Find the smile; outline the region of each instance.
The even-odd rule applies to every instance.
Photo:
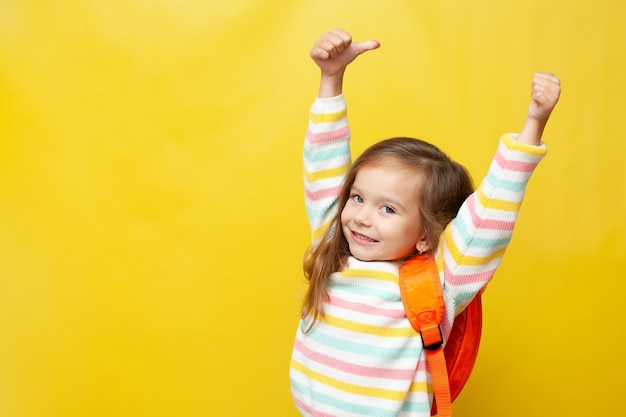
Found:
[[[354,239],[359,241],[371,243],[375,243],[378,242],[378,241],[369,237],[358,233],[353,231],[351,231],[353,238]]]

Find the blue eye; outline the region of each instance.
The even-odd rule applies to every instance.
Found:
[[[363,200],[361,196],[359,195],[354,195],[350,197],[352,198],[354,202],[359,203],[363,203]]]
[[[394,214],[395,212],[395,210],[389,206],[383,206],[383,211],[387,214]]]

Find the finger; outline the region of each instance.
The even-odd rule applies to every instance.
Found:
[[[532,99],[536,106],[540,108],[549,109],[553,108],[559,100],[560,92],[560,88],[558,87],[542,85],[541,83],[534,83],[532,91]]]
[[[310,53],[311,57],[316,58],[323,59],[323,60],[337,56],[343,49],[336,44],[337,40],[328,39],[319,39],[311,50]]]
[[[546,85],[548,84],[553,85],[560,86],[560,80],[554,73],[550,72],[538,72],[534,74],[533,79],[533,83],[537,82]]]
[[[539,89],[542,89],[547,91],[551,91],[558,94],[560,90],[560,82],[559,78],[552,73],[538,73],[540,72],[534,74],[532,84],[532,88],[533,92]]]
[[[332,32],[327,34],[324,38],[324,42],[323,46],[327,51],[331,57],[335,57],[349,47],[352,41],[351,37],[345,33],[334,34]]]
[[[310,52],[311,57],[315,58],[326,59],[337,56],[343,49],[337,42],[336,40],[324,38],[317,41],[313,47]]]
[[[342,40],[338,38],[328,38],[322,47],[326,50],[331,58],[338,56],[345,48]]]
[[[337,47],[344,42],[340,36],[331,32],[324,32],[320,37],[315,43],[310,51],[310,56],[313,58],[323,59],[327,59],[332,56],[336,56],[340,51]]]
[[[350,34],[344,30],[339,28],[337,28],[332,30],[328,33],[330,34],[341,40],[341,41],[344,45],[344,49],[348,47],[351,43],[352,42],[352,38]]]
[[[558,77],[552,72],[535,72],[534,75],[535,76],[539,78],[543,78],[550,79],[558,80]]]
[[[532,93],[533,97],[548,97],[557,96],[560,91],[560,88],[550,84],[534,83],[532,89]]]
[[[353,48],[354,47],[358,54],[364,53],[364,52],[376,49],[380,47],[380,42],[376,40],[367,40],[369,41],[360,42],[356,42],[352,43]]]
[[[329,59],[330,55],[326,50],[316,45],[310,50],[310,56],[315,59],[319,59],[324,60]]]

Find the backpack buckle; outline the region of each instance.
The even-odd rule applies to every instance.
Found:
[[[421,329],[420,334],[424,348],[425,349],[430,351],[434,351],[440,348],[443,344],[443,337],[441,329],[439,325],[432,325]]]

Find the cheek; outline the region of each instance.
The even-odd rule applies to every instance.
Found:
[[[413,237],[411,242],[412,246],[417,247],[418,242],[422,239],[423,235],[423,230],[419,227],[414,227],[411,232]]]
[[[350,217],[350,210],[347,204],[342,210],[340,216],[341,224],[345,224],[345,223]]]
[[[412,221],[404,224],[404,228],[399,228],[399,230],[402,230],[401,234],[404,238],[405,242],[411,241],[414,245],[419,239],[421,232],[421,226],[417,223]]]

